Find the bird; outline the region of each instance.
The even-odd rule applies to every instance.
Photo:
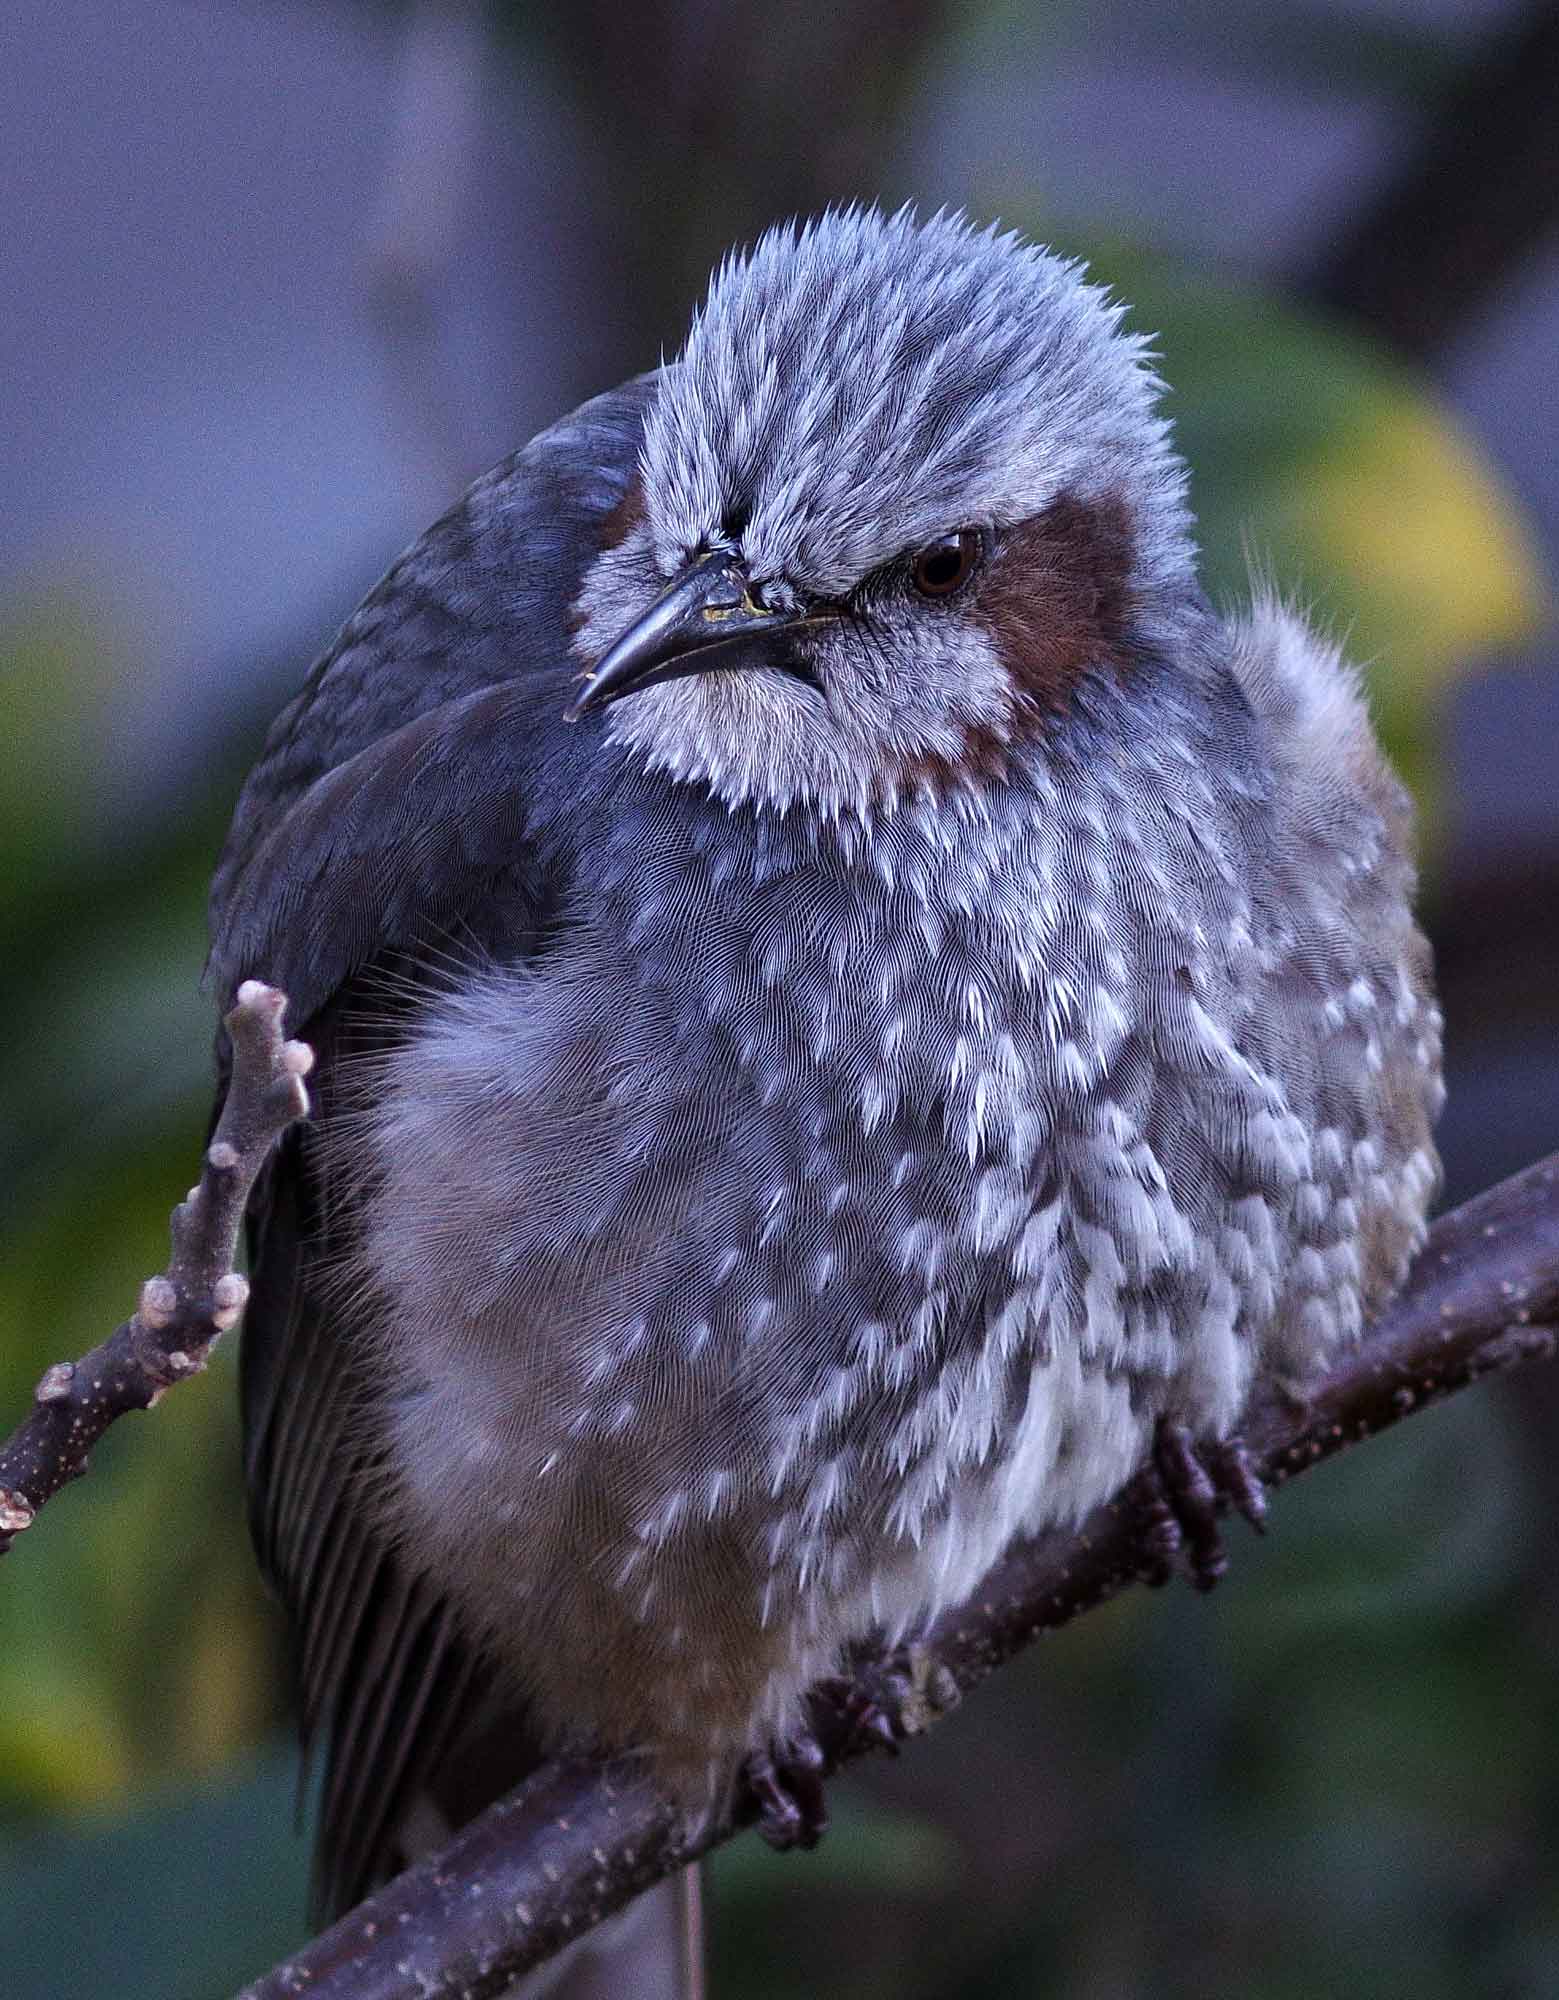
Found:
[[[1238,1429],[1258,1383],[1301,1395],[1404,1279],[1436,1188],[1441,1024],[1414,898],[1409,802],[1376,745],[1357,673],[1266,581],[1233,613],[1209,603],[1154,348],[1081,265],[997,225],[858,204],[776,226],[720,264],[675,358],[580,407],[479,480],[370,593],[278,718],[242,791],[213,884],[211,977],[223,1001],[250,976],[282,986],[317,1057],[317,1113],[283,1140],[255,1193],[241,1379],[251,1529],[288,1619],[305,1745],[324,1749],[315,1879],[322,1912],[339,1911],[552,1752],[633,1758],[694,1819],[751,1786],[776,1843],[816,1837],[806,1700],[858,1647],[909,1645],[1023,1534],[1070,1523],[1155,1466],[1208,1581],[1208,1488],[1258,1508]]]

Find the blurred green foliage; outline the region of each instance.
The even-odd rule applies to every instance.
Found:
[[[1531,1495],[1495,1399],[1474,1394],[1284,1496],[1270,1547],[1240,1550],[1234,1578],[1211,1605],[1139,1593],[1042,1648],[897,1768],[843,1788],[838,1830],[813,1861],[780,1863],[744,1841],[716,1860],[717,1991],[774,2000],[820,1991],[975,2000],[1030,1994],[1446,1995],[1559,1992],[1559,1872],[1534,1862],[1559,1836],[1559,1731],[1548,1625],[1522,1595]],[[217,1995],[296,1939],[305,1854],[293,1837],[277,1646],[244,1541],[230,1352],[203,1378],[109,1438],[87,1479],[50,1509],[0,1572],[0,1957],[8,2000]],[[20,1415],[42,1366],[94,1344],[122,1317],[165,1251],[165,1214],[192,1175],[206,1113],[210,1016],[199,991],[205,882],[255,730],[246,712],[203,765],[198,788],[104,819],[97,718],[106,686],[136,671],[108,624],[63,590],[14,607],[0,627],[0,999],[10,1028],[1,1052],[0,1410]],[[1436,717],[1452,676],[1531,631],[1546,609],[1540,566],[1518,505],[1429,387],[1343,331],[1117,243],[1077,243],[1158,335],[1215,594],[1237,602],[1253,561],[1312,607],[1362,661],[1389,745],[1434,815]],[[129,1887],[146,1871],[178,1885],[173,1900]]]
[[[134,671],[111,629],[64,592],[20,607],[0,627],[0,688],[10,729],[0,733],[0,869],[6,930],[0,996],[11,1030],[0,1069],[0,1215],[0,1407],[19,1418],[43,1365],[89,1348],[132,1310],[139,1283],[166,1259],[168,1212],[194,1174],[206,1110],[212,1018],[199,988],[205,887],[246,746],[228,746],[198,792],[155,797],[114,825],[97,805],[108,785],[100,726],[107,674]],[[70,1902],[37,1898],[22,1885],[37,1878],[67,1900],[113,1848],[130,1849],[112,1819],[150,1788],[163,1796],[162,1819],[182,1814],[171,1787],[222,1770],[277,1723],[281,1680],[270,1619],[246,1544],[235,1448],[233,1352],[220,1353],[210,1372],[180,1390],[163,1414],[121,1424],[97,1452],[89,1478],[60,1497],[5,1564],[0,1606],[0,1867],[0,1955],[7,1993],[83,1993],[111,1988],[74,1982],[35,1951]],[[227,1956],[218,1986],[232,1983],[253,1957]],[[97,1952],[117,1948],[108,1908]],[[177,1960],[136,1953],[147,1972]],[[281,1899],[295,1920],[301,1893],[290,1887]]]

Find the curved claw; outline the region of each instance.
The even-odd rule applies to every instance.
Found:
[[[1148,1580],[1156,1584],[1168,1580],[1176,1550],[1185,1549],[1193,1586],[1210,1591],[1227,1571],[1228,1559],[1219,1524],[1219,1516],[1231,1503],[1256,1532],[1264,1532],[1267,1507],[1265,1490],[1243,1441],[1236,1437],[1199,1446],[1184,1425],[1162,1416],[1156,1428],[1144,1510],[1144,1544]]]
[[[895,1755],[901,1743],[929,1728],[939,1717],[958,1705],[961,1695],[955,1678],[924,1645],[910,1642],[881,1656],[863,1648],[855,1658],[853,1676],[833,1676],[813,1690],[812,1701],[822,1739],[834,1746],[836,1756],[856,1747],[881,1748]]]
[[[830,1823],[822,1780],[826,1765],[825,1754],[814,1736],[801,1734],[749,1758],[744,1773],[746,1786],[757,1806],[757,1828],[762,1838],[777,1851],[815,1848]]]
[[[1228,1499],[1256,1533],[1265,1534],[1268,1508],[1266,1490],[1243,1439],[1232,1437],[1208,1448],[1205,1455],[1210,1465],[1215,1486]]]

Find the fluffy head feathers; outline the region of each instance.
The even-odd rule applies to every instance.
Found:
[[[979,231],[960,217],[853,208],[768,231],[751,252],[726,259],[648,418],[641,468],[658,561],[667,575],[708,539],[739,540],[757,579],[784,578],[824,595],[843,595],[885,560],[953,528],[1027,520],[1064,492],[1085,500],[1113,490],[1128,493],[1147,566],[1162,577],[1189,567],[1182,468],[1171,447],[1143,337],[1120,331],[1124,308],[1081,278],[1079,266],[994,227]]]
[[[1173,450],[1143,338],[1120,330],[1124,310],[1062,257],[954,216],[854,208],[776,229],[719,269],[680,356],[665,368],[648,412],[632,504],[619,511],[579,600],[575,652],[591,668],[695,557],[728,548],[763,605],[780,612],[825,612],[824,623],[795,637],[810,686],[750,653],[727,652],[720,670],[644,688],[611,710],[607,734],[653,767],[711,789],[729,804],[801,805],[828,820],[931,790],[984,787],[1006,773],[1015,746],[1044,756],[1044,737],[1087,676],[1131,671],[1143,657],[1188,657],[1187,620],[1199,617],[1183,466]],[[971,529],[982,558],[966,587],[935,603],[912,587],[913,551]]]

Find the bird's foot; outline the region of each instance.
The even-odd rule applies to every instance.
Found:
[[[743,1771],[745,1786],[757,1808],[756,1826],[762,1838],[777,1851],[816,1847],[829,1822],[823,1779],[829,1762],[818,1738],[807,1729],[750,1756]]]
[[[868,1748],[882,1748],[895,1755],[901,1742],[924,1731],[962,1699],[954,1676],[924,1645],[909,1643],[882,1654],[862,1649],[851,1657],[849,1672],[823,1679],[810,1691],[807,1723],[792,1735],[749,1758],[744,1771],[745,1788],[756,1805],[758,1832],[778,1850],[815,1847],[829,1824],[823,1780],[846,1757]]]
[[[1231,1504],[1257,1532],[1264,1532],[1266,1492],[1243,1441],[1236,1437],[1196,1444],[1186,1426],[1162,1416],[1156,1427],[1151,1465],[1142,1474],[1143,1537],[1147,1580],[1159,1585],[1172,1575],[1174,1555],[1184,1549],[1194,1587],[1210,1591],[1227,1570],[1228,1562],[1218,1518]]]
[[[923,1645],[913,1641],[881,1654],[858,1650],[851,1662],[851,1672],[821,1681],[811,1698],[820,1737],[834,1745],[836,1758],[858,1749],[883,1748],[895,1755],[901,1742],[920,1734],[959,1703],[961,1695],[953,1674]]]

